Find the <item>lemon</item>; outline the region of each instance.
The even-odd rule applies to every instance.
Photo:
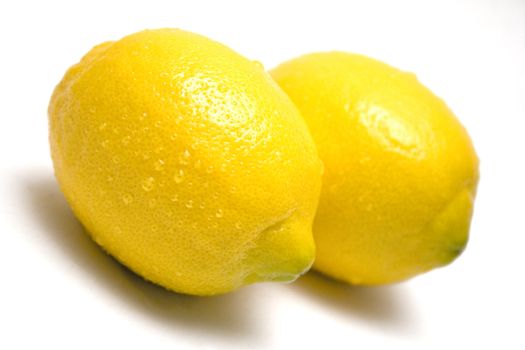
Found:
[[[314,143],[298,110],[259,63],[248,60],[223,45],[193,33],[174,29],[142,31],[95,47],[67,72],[53,93],[49,107],[50,143],[56,177],[74,212],[98,244],[122,263],[145,278],[169,289],[187,294],[206,295],[225,293],[247,284],[262,281],[292,281],[310,267],[315,254],[311,229],[321,186],[321,165]]]
[[[460,254],[466,245],[478,178],[478,159],[469,136],[445,103],[420,83],[413,74],[406,73],[373,59],[361,55],[338,52],[310,54],[287,62],[274,69],[271,74],[292,99],[301,111],[313,136],[325,168],[321,198],[313,229],[317,252],[314,268],[324,273],[353,284],[375,285],[400,281],[450,262]]]

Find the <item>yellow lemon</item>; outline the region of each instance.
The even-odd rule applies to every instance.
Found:
[[[311,54],[286,62],[270,73],[293,100],[305,119],[313,136],[325,168],[321,198],[313,229],[317,252],[314,268],[333,277],[355,284],[375,285],[399,281],[448,263],[458,256],[466,245],[478,178],[478,159],[468,134],[444,102],[421,84],[413,74],[403,72],[383,63],[360,55],[337,52]]]
[[[174,29],[144,31],[94,47],[80,62],[69,69],[53,94],[49,108],[51,152],[57,179],[74,212],[98,244],[123,263],[145,278],[172,290],[189,294],[206,295],[225,293],[246,284],[262,281],[291,281],[310,267],[315,256],[311,227],[320,192],[321,166],[314,143],[302,118],[294,105],[258,62],[250,61],[223,45],[193,33]]]

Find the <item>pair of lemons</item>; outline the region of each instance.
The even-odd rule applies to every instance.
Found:
[[[71,68],[54,91],[49,109],[51,151],[57,179],[72,209],[97,243],[120,261],[145,278],[174,291],[199,295],[226,293],[246,284],[264,281],[292,281],[311,267],[335,278],[354,284],[375,285],[403,280],[449,262],[459,255],[466,244],[478,177],[478,160],[467,133],[444,103],[409,74],[364,56],[338,52],[311,54],[289,61],[267,73],[260,63],[248,60],[221,44],[183,30],[163,29],[140,32],[96,47]]]

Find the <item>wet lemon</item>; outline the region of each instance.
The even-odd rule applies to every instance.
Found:
[[[258,63],[246,59],[223,45],[198,35],[181,30],[163,29],[144,31],[95,47],[77,64],[70,68],[54,92],[49,106],[50,142],[56,176],[65,195],[76,215],[96,241],[114,257],[145,278],[172,290],[190,294],[209,295],[228,292],[246,284],[263,281],[292,281],[311,266],[314,255],[311,227],[320,192],[321,166],[314,143],[297,109]]]

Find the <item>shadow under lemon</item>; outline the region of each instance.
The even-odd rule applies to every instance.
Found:
[[[27,200],[29,209],[34,218],[42,228],[42,233],[53,242],[62,253],[97,282],[132,309],[148,316],[165,326],[172,326],[207,335],[216,335],[233,339],[246,338],[254,341],[265,338],[261,331],[254,302],[253,288],[244,288],[229,294],[212,297],[194,297],[169,291],[145,280],[128,269],[103,251],[99,246],[95,244],[75,217],[61,192],[51,171],[35,171],[30,178],[24,177],[20,178],[23,195]],[[314,271],[310,271],[288,287],[298,294],[326,307],[331,311],[386,330],[405,331],[413,331],[416,326],[407,303],[407,297],[399,286],[371,287],[351,286],[324,276]]]
[[[355,320],[384,331],[403,332],[417,334],[418,323],[415,319],[415,314],[410,304],[410,297],[403,285],[391,285],[370,287],[350,285],[324,275],[312,269],[296,281],[291,287],[302,296],[311,299],[313,303],[318,303],[345,317],[350,317]]]
[[[27,201],[30,212],[42,229],[42,233],[56,245],[59,250],[98,283],[111,292],[131,309],[149,316],[164,326],[174,326],[210,336],[214,334],[235,339],[246,337],[252,339],[262,337],[255,321],[258,312],[254,312],[250,288],[245,288],[233,293],[214,297],[197,297],[174,293],[145,280],[128,269],[103,251],[99,246],[94,243],[72,212],[51,172],[37,172],[29,178],[21,177],[22,194]]]

